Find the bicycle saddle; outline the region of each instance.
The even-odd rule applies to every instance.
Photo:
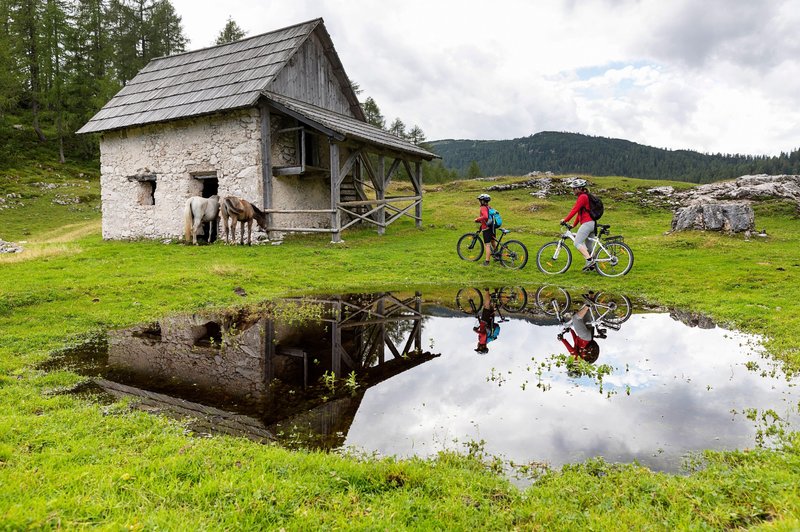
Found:
[[[500,230],[503,234],[507,234],[510,233],[510,230],[504,228],[500,228]]]

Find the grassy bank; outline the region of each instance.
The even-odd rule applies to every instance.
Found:
[[[653,473],[636,466],[615,466],[596,461],[549,473],[527,490],[519,490],[491,471],[491,460],[477,453],[445,454],[433,461],[353,458],[285,450],[230,437],[194,438],[177,422],[141,413],[121,402],[107,407],[57,393],[81,380],[70,372],[45,373],[34,368],[53,351],[101,330],[155,319],[169,312],[252,303],[275,296],[313,292],[348,292],[411,288],[441,292],[469,285],[538,285],[555,280],[537,272],[533,260],[537,248],[557,233],[557,220],[568,211],[573,198],[535,199],[525,190],[492,193],[507,225],[532,253],[528,268],[517,272],[461,262],[454,252],[459,235],[472,229],[477,210],[474,198],[489,183],[476,181],[433,186],[426,192],[422,231],[405,221],[391,226],[383,238],[368,229],[344,232],[345,244],[331,246],[323,236],[294,236],[279,246],[231,247],[220,245],[196,247],[156,242],[103,242],[99,235],[97,179],[76,168],[62,181],[65,195],[80,196],[79,203],[53,204],[60,189],[34,184],[57,179],[19,176],[14,193],[27,194],[23,205],[0,210],[0,239],[26,242],[26,254],[0,257],[0,394],[4,407],[0,420],[0,525],[8,528],[101,526],[111,528],[406,528],[503,529],[734,528],[765,524],[789,529],[800,526],[800,437],[789,438],[782,449],[708,454],[704,467],[684,477]],[[640,203],[642,190],[662,183],[619,178],[595,178],[608,208],[604,221],[623,233],[637,256],[633,271],[623,279],[606,279],[574,269],[556,280],[567,288],[618,291],[666,306],[677,306],[708,314],[721,323],[766,336],[767,349],[791,372],[800,368],[796,336],[800,321],[795,309],[800,291],[794,282],[800,270],[797,208],[778,202],[757,206],[757,223],[770,237],[757,239],[698,233],[668,234],[670,211]],[[244,299],[233,291],[239,286],[248,293]]]

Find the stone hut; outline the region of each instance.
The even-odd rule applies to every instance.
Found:
[[[437,156],[368,123],[321,18],[236,42],[157,59],[150,62],[83,127],[78,133],[101,133],[102,234],[104,239],[171,238],[183,235],[183,207],[190,196],[237,195],[268,211],[269,237],[278,237],[289,231],[330,233],[334,242],[341,240],[341,231],[356,223],[372,223],[382,234],[386,226],[405,215],[421,225],[422,189],[421,163]],[[409,175],[415,193],[393,198],[386,195],[387,185],[399,171]]]

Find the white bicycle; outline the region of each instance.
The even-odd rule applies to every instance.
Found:
[[[631,270],[634,260],[633,252],[625,242],[623,236],[611,236],[604,238],[609,232],[610,225],[597,225],[595,233],[587,238],[587,247],[594,261],[593,269],[603,276],[610,277],[618,277],[626,274]],[[552,275],[564,273],[568,270],[572,262],[572,254],[567,244],[567,240],[575,241],[576,234],[572,232],[570,226],[562,221],[561,225],[565,228],[558,240],[544,244],[539,250],[536,257],[537,266],[541,272]]]

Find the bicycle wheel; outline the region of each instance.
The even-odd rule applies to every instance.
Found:
[[[522,269],[527,264],[528,258],[528,253],[527,249],[523,243],[517,240],[510,240],[502,244],[500,251],[500,261],[503,266],[512,269]]]
[[[596,258],[595,267],[599,274],[606,277],[618,277],[627,274],[632,267],[634,259],[631,249],[625,244],[621,242],[612,242],[605,245],[606,251],[601,250]]]
[[[474,315],[483,307],[483,296],[480,290],[476,288],[462,288],[457,292],[456,299],[457,307],[463,312],[467,314]]]
[[[500,305],[506,310],[510,312],[519,312],[526,308],[528,296],[526,290],[520,286],[515,287],[504,287],[500,289],[499,296]]]
[[[560,287],[549,285],[544,285],[537,290],[535,297],[536,305],[546,314],[551,316],[560,315],[567,311],[571,304],[571,297],[567,291]]]
[[[564,273],[570,267],[572,260],[571,252],[563,241],[555,241],[544,244],[539,250],[536,258],[537,266],[541,272],[552,275]]]
[[[478,233],[467,233],[460,237],[457,244],[457,252],[460,258],[467,261],[476,261],[480,260],[484,253],[484,244]]]
[[[601,292],[595,295],[594,300],[602,321],[620,324],[628,320],[632,313],[632,305],[630,299],[626,296],[621,296]]]

